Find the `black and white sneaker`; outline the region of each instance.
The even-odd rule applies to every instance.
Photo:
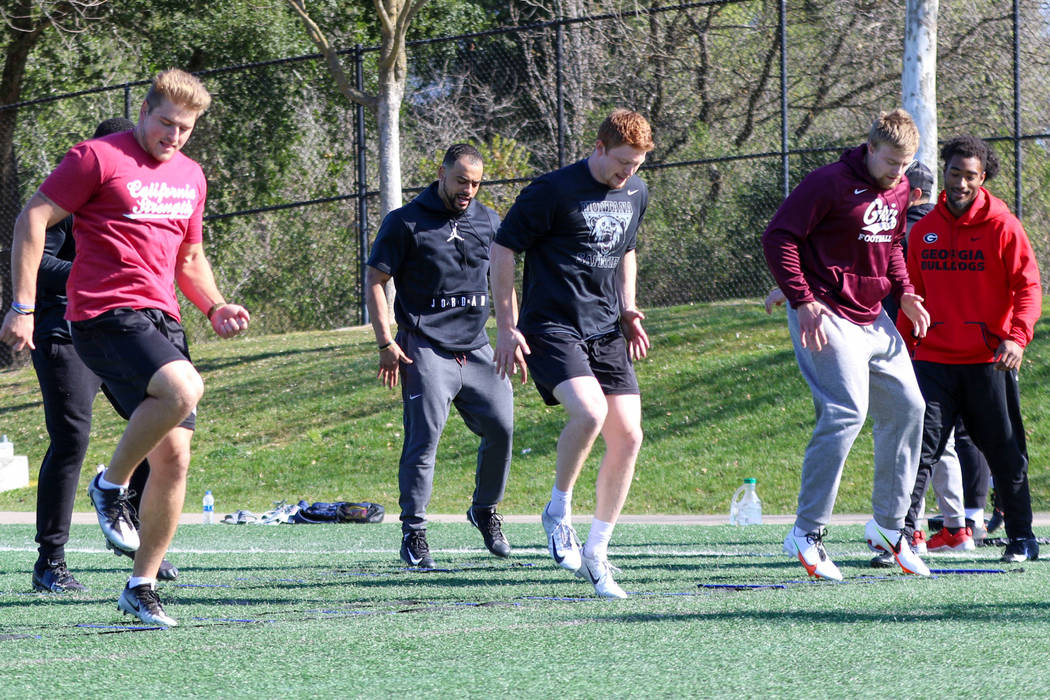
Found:
[[[510,555],[511,547],[501,529],[502,518],[494,509],[484,508],[478,509],[473,507],[467,511],[468,521],[481,531],[486,548],[494,555],[500,557],[506,557]]]
[[[1003,555],[1000,560],[1005,563],[1017,563],[1029,560],[1034,561],[1039,559],[1039,544],[1037,539],[1033,537],[1031,538],[1012,538],[1009,540]]]
[[[404,533],[400,554],[401,559],[411,566],[422,568],[435,568],[435,563],[430,554],[425,530],[412,530]]]
[[[142,622],[169,627],[177,626],[177,622],[166,614],[161,605],[159,597],[152,585],[144,584],[133,588],[125,587],[117,602],[118,610],[139,618]]]
[[[86,587],[78,581],[68,569],[64,561],[53,561],[48,559],[38,561],[34,567],[32,575],[32,584],[35,591],[44,592],[60,593],[74,591],[87,591]]]
[[[157,580],[175,581],[180,573],[175,566],[165,558],[161,563],[157,575]],[[135,557],[135,552],[130,552],[120,549],[107,540],[105,542],[106,546],[118,556],[125,556],[134,561]]]
[[[103,489],[98,484],[99,474],[89,484],[88,493],[95,509],[100,526],[106,539],[116,547],[127,552],[134,552],[139,548],[140,542],[135,511],[128,499],[128,492],[127,488],[111,489]]]

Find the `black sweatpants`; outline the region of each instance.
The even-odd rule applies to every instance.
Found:
[[[961,418],[975,445],[986,458],[1005,512],[1004,522],[1007,536],[1011,538],[1032,538],[1032,511],[1027,471],[1028,455],[1020,408],[1019,392],[1016,372],[998,370],[993,363],[954,365],[919,361],[914,363],[917,379],[926,403],[922,448],[919,469],[928,473],[943,451],[948,436],[957,419]],[[917,486],[913,495],[909,519],[917,517],[921,495]]]
[[[46,338],[36,341],[36,349],[30,352],[42,393],[46,427],[51,442],[40,466],[36,518],[39,559],[65,560],[64,546],[68,540],[71,519],[83,461],[88,447],[92,416],[92,405],[102,382],[89,370],[76,353],[71,341],[58,338]],[[149,471],[148,464],[144,462],[135,471],[129,489],[136,493],[131,502],[136,509]]]

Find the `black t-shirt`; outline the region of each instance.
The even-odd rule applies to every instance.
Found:
[[[468,352],[489,343],[484,327],[489,313],[488,285],[489,249],[499,223],[498,214],[475,199],[461,215],[447,209],[437,193],[437,183],[433,183],[407,205],[388,213],[380,227],[367,264],[393,277],[396,288],[394,311],[399,328],[421,334],[433,344],[449,352]]]
[[[612,189],[592,178],[585,159],[538,178],[522,190],[497,233],[495,242],[517,252],[525,251],[523,292],[518,327],[524,333],[569,333],[583,339],[601,335],[616,330],[620,314],[616,278],[624,254],[636,248],[636,234],[648,202],[647,187],[639,177],[633,175],[622,188]]]

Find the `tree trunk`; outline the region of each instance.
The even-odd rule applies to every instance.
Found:
[[[936,175],[938,171],[937,165],[938,131],[937,127],[936,62],[938,0],[907,0],[905,38],[902,77],[902,91],[903,107],[913,116],[919,129],[921,140],[916,159],[927,165],[934,174],[933,193],[938,192]]]
[[[384,216],[391,211],[402,206],[400,155],[399,113],[405,86],[392,75],[381,76],[376,114],[379,134],[380,214]]]

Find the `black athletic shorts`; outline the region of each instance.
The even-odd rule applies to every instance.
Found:
[[[145,309],[117,308],[103,313],[91,319],[71,322],[74,346],[84,363],[101,378],[120,407],[129,416],[146,397],[149,381],[160,368],[174,361],[190,360],[185,332],[179,322],[158,309]],[[179,425],[192,431],[195,427],[196,410]]]
[[[527,366],[538,391],[547,405],[556,405],[560,402],[553,395],[554,388],[564,381],[575,377],[592,376],[596,379],[605,395],[628,395],[640,393],[634,369],[628,357],[626,340],[618,330],[605,335],[583,340],[570,335],[557,333],[525,335],[531,354],[525,356]]]

